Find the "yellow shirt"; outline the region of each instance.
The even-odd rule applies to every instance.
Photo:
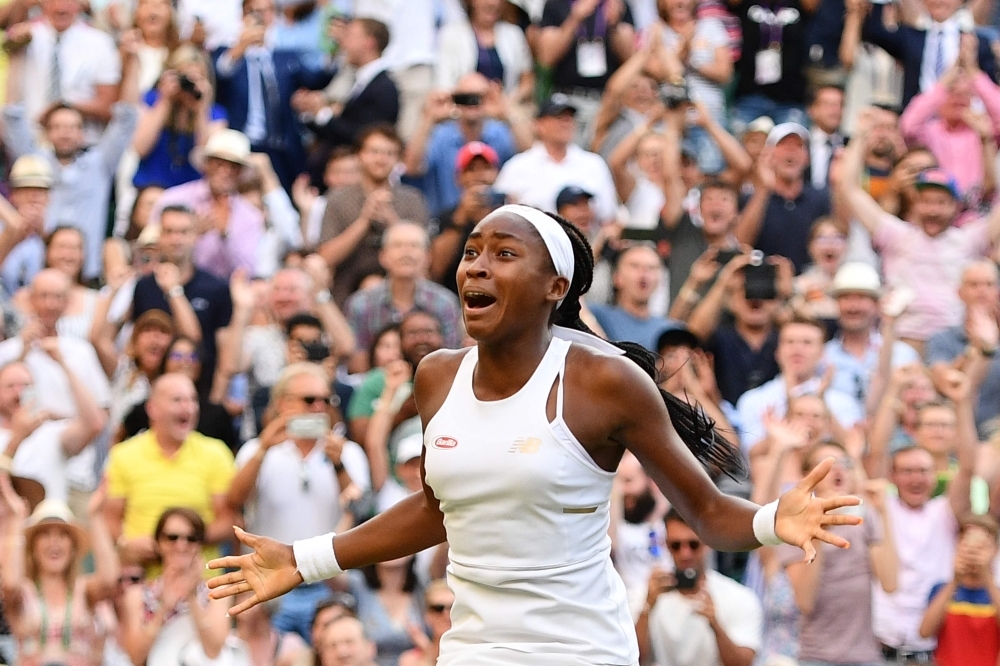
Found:
[[[153,535],[157,521],[167,508],[180,506],[194,509],[209,525],[215,517],[211,497],[226,493],[235,474],[234,457],[224,443],[196,432],[190,434],[173,457],[167,458],[163,453],[152,431],[146,431],[111,448],[106,470],[109,498],[126,500],[122,534],[128,538]],[[205,559],[217,558],[218,550],[214,546],[204,548]]]

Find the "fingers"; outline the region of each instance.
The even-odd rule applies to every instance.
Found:
[[[811,564],[815,559],[817,554],[811,540],[801,546],[805,554],[804,560],[807,564]]]
[[[234,531],[236,536],[240,542],[249,547],[255,549],[257,548],[261,541],[261,537],[250,533],[246,532],[238,526],[234,526]]]
[[[821,500],[821,506],[824,512],[828,512],[846,506],[857,506],[862,504],[862,500],[858,497],[852,496],[839,496],[837,497]]]
[[[823,480],[832,468],[834,461],[833,457],[829,457],[820,462],[808,475],[797,484],[797,488],[811,494],[819,482]]]
[[[253,594],[252,596],[241,603],[235,606],[227,612],[230,617],[235,616],[261,603],[256,594]]]
[[[831,515],[824,515],[821,521],[821,525],[858,525],[862,524],[863,520],[860,516],[855,516],[839,514],[835,514]]]
[[[207,569],[219,569],[240,568],[248,555],[230,556],[214,559],[208,562]],[[213,578],[209,580],[209,587],[213,587],[212,582],[218,581],[217,586],[226,583],[224,579],[235,574],[230,573],[226,575]],[[242,572],[238,572],[242,576]]]
[[[846,549],[850,547],[850,543],[845,539],[825,530],[819,530],[814,534],[814,538],[839,548]]]

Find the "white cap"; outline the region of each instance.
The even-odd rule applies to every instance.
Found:
[[[209,137],[202,152],[203,158],[215,158],[243,165],[248,165],[251,148],[249,139],[241,132],[229,129],[217,131]]]
[[[423,437],[422,433],[415,433],[404,438],[398,442],[396,453],[396,464],[404,463],[421,456],[423,445]]]
[[[872,267],[866,263],[860,262],[849,262],[842,265],[838,270],[832,282],[830,291],[834,297],[846,293],[860,293],[879,298],[881,294],[881,282],[878,272]]]
[[[775,125],[774,121],[769,116],[760,116],[748,124],[744,131],[744,135],[753,132],[758,132],[768,134],[774,129]]]
[[[809,136],[807,129],[803,126],[797,123],[791,122],[786,122],[774,126],[769,133],[766,142],[767,145],[774,146],[785,138],[794,134],[799,136],[804,142],[808,142]]]

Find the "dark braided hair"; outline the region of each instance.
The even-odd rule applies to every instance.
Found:
[[[674,426],[684,443],[699,461],[710,470],[718,470],[735,479],[745,478],[748,472],[743,457],[738,449],[725,439],[715,428],[715,423],[698,404],[693,405],[659,388],[660,392]],[[585,235],[574,225],[560,216],[552,213],[546,213],[560,224],[570,238],[574,254],[574,276],[564,300],[553,312],[552,324],[592,334],[592,330],[580,319],[581,297],[591,288],[594,272],[594,259],[592,249]],[[630,342],[612,342],[616,346],[623,350],[625,357],[634,362],[656,382],[658,378],[657,355],[638,344]]]

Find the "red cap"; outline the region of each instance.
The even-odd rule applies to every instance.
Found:
[[[468,167],[473,158],[477,157],[481,157],[485,159],[495,168],[499,168],[500,162],[498,154],[491,146],[479,141],[475,141],[465,144],[458,152],[456,158],[456,172],[464,172]]]

